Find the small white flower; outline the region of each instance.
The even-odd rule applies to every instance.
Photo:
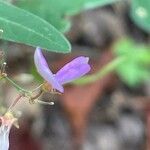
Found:
[[[13,117],[14,116],[10,113],[6,113],[4,116],[0,117],[1,124],[0,127],[0,150],[8,150],[9,148],[9,136],[10,130],[14,122],[18,120],[17,119]]]

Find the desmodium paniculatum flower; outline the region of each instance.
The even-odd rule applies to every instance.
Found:
[[[9,148],[9,136],[10,130],[13,124],[13,123],[17,121],[17,119],[13,117],[14,116],[10,113],[6,113],[4,116],[0,117],[0,123],[1,121],[0,126],[0,150],[8,150]]]
[[[62,85],[72,81],[78,78],[79,78],[89,72],[91,68],[89,64],[88,65],[89,58],[87,57],[81,56],[76,58],[70,62],[68,63],[63,67],[55,74],[53,74],[49,68],[44,56],[43,55],[41,50],[38,46],[35,51],[34,57],[34,61],[38,72],[47,82],[47,83],[51,85],[53,89],[57,89],[59,92],[63,93],[64,91],[64,89]]]

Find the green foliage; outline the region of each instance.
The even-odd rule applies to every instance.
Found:
[[[131,3],[131,15],[132,19],[136,22],[135,23],[148,32],[150,32],[150,0],[132,0]]]
[[[43,82],[43,78],[41,77],[37,71],[37,70],[34,64],[33,64],[30,69],[30,72],[34,77],[37,82],[42,83]]]
[[[62,34],[58,32],[55,28],[44,20],[28,12],[18,8],[1,0],[0,1],[0,30],[3,31],[1,38],[5,40],[12,41],[20,43],[22,43],[33,46],[39,46],[42,48],[52,51],[58,52],[65,53],[70,51],[70,46],[68,42],[63,36]]]
[[[138,45],[132,41],[128,39],[124,40],[122,40],[117,43],[115,47],[115,52],[118,57],[122,57],[123,56],[126,58],[124,62],[118,65],[118,66],[116,69],[116,70],[118,74],[125,83],[132,87],[140,83],[144,80],[149,79],[150,75],[150,48],[143,45]]]
[[[103,6],[107,4],[110,4],[119,0],[16,0],[16,5],[33,13],[43,18],[49,22],[59,30],[63,32],[68,30],[70,26],[70,22],[65,18],[74,15],[82,11],[82,10],[94,8],[99,6]]]

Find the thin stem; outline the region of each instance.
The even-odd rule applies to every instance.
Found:
[[[18,96],[12,103],[9,107],[7,111],[8,112],[12,111],[12,110],[16,105],[22,97],[27,97],[25,95],[21,94],[18,95]],[[32,100],[33,101],[39,97],[43,94],[43,93],[42,89],[38,94],[33,97],[32,97],[28,100]],[[42,101],[39,101],[39,103],[42,103]],[[44,102],[43,101],[43,103],[44,103]],[[46,103],[45,102],[45,104],[46,104]],[[49,103],[49,105],[50,105],[50,104]],[[52,104],[51,103],[51,105],[52,105]]]
[[[43,91],[41,89],[38,94],[32,97],[31,96],[31,100],[34,100],[41,96],[43,93]]]
[[[41,84],[37,87],[30,92],[33,93],[39,89],[43,86],[43,83]]]
[[[8,77],[7,76],[3,77],[8,81],[19,91],[25,93],[23,92],[28,93],[32,93],[29,91],[24,89],[18,85],[12,80]]]
[[[7,112],[12,111],[12,110],[18,102],[23,96],[24,95],[19,94],[18,96],[12,103],[9,107],[7,111]]]
[[[41,90],[34,96],[27,97],[29,98],[29,103],[33,104],[35,101],[37,99],[42,95],[44,91],[42,90]]]
[[[30,98],[30,102],[34,103],[32,102],[34,102],[45,105],[54,105],[54,102],[47,102],[39,100],[37,99],[45,92],[42,90],[40,90],[39,93],[36,93],[38,94]],[[34,101],[35,100],[37,101]]]

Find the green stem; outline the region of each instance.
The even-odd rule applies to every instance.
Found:
[[[7,77],[3,77],[8,81],[19,91],[25,93],[31,93],[31,92],[25,89],[24,89],[18,85],[12,80],[8,77],[6,76]]]
[[[94,74],[85,76],[72,82],[74,84],[78,85],[82,85],[94,82],[100,79],[109,73],[116,69],[116,67],[122,63],[123,63],[126,58],[127,57],[119,57],[115,59],[109,63],[96,73]]]

